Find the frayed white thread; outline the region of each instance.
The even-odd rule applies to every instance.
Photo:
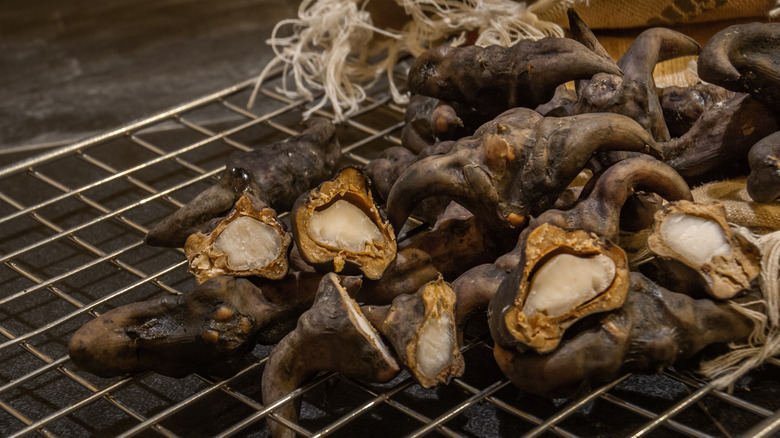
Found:
[[[370,14],[355,1],[305,0],[300,5],[297,19],[282,20],[275,26],[268,44],[272,47],[275,57],[267,64],[258,77],[248,104],[251,109],[261,85],[271,71],[280,64],[284,64],[282,84],[278,91],[289,98],[301,98],[308,102],[314,100],[315,94],[323,93],[321,100],[303,114],[305,119],[329,102],[339,102],[334,107],[337,120],[343,120],[345,116],[357,110],[359,102],[365,99],[365,91],[358,83],[377,81],[376,71],[383,71],[385,67],[382,63],[373,67],[364,63],[369,54],[366,42],[376,34],[397,39],[397,35],[372,26]],[[292,26],[290,37],[279,37],[279,31]],[[294,81],[294,90],[287,84],[287,77],[290,73]],[[358,62],[344,62],[350,56],[357,56]]]
[[[399,104],[408,104],[408,96],[400,92],[394,79],[393,70],[402,55],[408,53],[417,56],[433,44],[455,37],[452,45],[462,45],[467,39],[467,33],[473,31],[478,33],[476,44],[483,46],[493,44],[509,46],[523,39],[538,39],[548,36],[563,36],[563,30],[556,24],[538,19],[537,13],[573,4],[576,0],[540,0],[529,6],[522,2],[511,0],[395,0],[411,18],[400,33],[380,29],[373,25],[370,14],[364,9],[369,0],[303,0],[298,11],[298,18],[281,21],[274,27],[271,38],[266,42],[272,47],[275,57],[267,64],[258,77],[248,103],[251,109],[262,84],[270,73],[281,64],[283,68],[281,86],[278,91],[289,98],[313,101],[318,94],[322,93],[321,99],[302,115],[306,118],[330,102],[337,121],[342,121],[359,110],[359,105],[366,97],[366,89],[385,76],[388,80],[393,100]],[[289,30],[292,35],[285,37],[279,36],[282,29]],[[288,75],[293,79],[293,84],[288,83]],[[372,63],[368,60],[382,58]]]
[[[700,371],[709,378],[714,378],[710,385],[720,389],[728,387],[748,371],[759,366],[768,359],[780,353],[780,231],[757,237],[743,233],[748,239],[756,243],[761,252],[761,265],[759,277],[759,285],[763,295],[763,300],[743,304],[732,303],[733,307],[752,321],[755,326],[745,344],[731,344],[731,351],[712,360],[702,363]]]
[[[768,12],[769,19],[770,18],[775,19],[779,17],[780,17],[780,0],[775,1],[775,7]]]

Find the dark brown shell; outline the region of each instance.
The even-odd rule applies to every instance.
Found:
[[[631,288],[623,306],[605,314],[595,325],[578,332],[548,354],[537,354],[533,352],[522,352],[496,345],[494,356],[498,365],[507,377],[521,390],[547,397],[570,397],[587,386],[601,385],[628,373],[655,373],[681,359],[690,358],[709,345],[737,341],[748,336],[753,326],[750,320],[730,303],[713,301],[709,299],[694,299],[687,295],[670,291],[657,285],[639,273],[630,273]]]

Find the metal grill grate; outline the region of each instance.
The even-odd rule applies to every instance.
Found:
[[[275,406],[263,406],[260,394],[260,378],[270,346],[256,346],[252,363],[233,378],[218,381],[198,374],[175,380],[150,373],[111,379],[99,378],[75,368],[67,356],[67,342],[75,330],[97,315],[115,307],[166,293],[179,294],[195,287],[181,251],[149,247],[141,242],[147,229],[209,185],[221,171],[230,152],[257,147],[298,133],[303,105],[273,91],[280,81],[278,76],[261,89],[261,109],[244,109],[253,82],[249,81],[116,130],[0,169],[0,434],[13,437],[36,433],[45,436],[119,435],[178,436],[267,436],[266,418]],[[475,325],[465,337],[466,374],[445,387],[423,390],[405,372],[387,384],[366,384],[332,374],[322,375],[289,396],[302,398],[302,418],[290,426],[304,436],[421,436],[430,432],[446,436],[508,437],[513,436],[728,436],[773,433],[780,428],[780,361],[775,359],[742,378],[731,393],[718,391],[679,369],[652,376],[629,375],[571,400],[547,400],[519,392],[503,377],[493,361],[485,327]],[[398,141],[404,110],[391,102],[387,85],[376,85],[362,110],[337,130],[349,163],[364,163]]]

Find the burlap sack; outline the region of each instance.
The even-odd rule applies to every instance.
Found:
[[[748,196],[745,177],[730,180],[718,181],[696,187],[691,191],[695,201],[701,203],[707,203],[718,200],[725,206],[727,220],[735,225],[747,228],[758,235],[780,230],[780,200],[769,203],[756,203]]]
[[[597,0],[581,1],[577,0],[573,2],[581,18],[593,29],[616,29],[636,27],[669,26],[685,23],[700,23],[742,18],[755,18],[766,21],[771,11],[779,6],[777,0],[661,0],[647,1],[625,0]],[[537,14],[540,19],[554,22],[564,27],[568,27],[566,12],[567,2],[558,2],[556,6],[541,11]]]

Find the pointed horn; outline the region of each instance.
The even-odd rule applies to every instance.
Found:
[[[695,40],[681,33],[665,28],[651,28],[641,33],[630,46],[623,56],[618,60],[618,64],[625,74],[627,79],[641,84],[645,89],[647,101],[647,115],[648,121],[646,125],[658,141],[668,141],[670,136],[657,95],[653,72],[657,63],[678,57],[698,54],[701,48]]]
[[[601,113],[574,115],[569,118],[570,124],[567,129],[559,129],[553,118],[549,122],[545,118],[543,130],[551,132],[545,133],[549,138],[548,144],[557,146],[557,150],[550,153],[558,154],[566,160],[579,171],[596,151],[615,151],[638,152],[648,154],[656,158],[663,159],[654,138],[640,124],[629,117],[617,114]],[[563,164],[563,168],[569,167]]]
[[[617,63],[627,77],[647,83],[653,83],[653,72],[657,63],[684,56],[691,56],[699,54],[701,47],[695,40],[679,32],[666,28],[657,27],[646,30],[637,37]]]
[[[539,46],[524,64],[527,64],[526,70],[536,73],[527,85],[527,89],[524,90],[532,99],[527,96],[523,99],[539,104],[549,101],[558,85],[582,79],[589,79],[598,73],[605,73],[619,75],[624,74],[613,60],[595,53],[579,42],[568,38],[547,38],[535,42]]]
[[[614,63],[615,62],[598,40],[591,30],[573,8],[568,8],[567,13],[571,35],[574,40],[582,44],[597,55]],[[575,81],[575,88],[578,97],[580,95],[580,90],[588,83],[589,79]]]
[[[741,74],[732,63],[730,57],[732,44],[734,44],[736,37],[736,33],[724,33],[712,38],[706,43],[700,54],[697,66],[698,73],[702,80],[712,83],[727,83],[739,81]]]
[[[644,155],[623,160],[610,167],[597,181],[591,196],[595,196],[604,199],[609,199],[612,204],[622,206],[630,195],[637,189],[658,194],[668,201],[686,200],[693,201],[689,186],[681,176],[670,166],[656,159]]]
[[[659,160],[646,156],[639,156],[625,159],[611,166],[599,177],[587,199],[581,203],[579,208],[590,209],[583,204],[587,202],[596,204],[591,207],[592,211],[596,210],[600,213],[590,216],[597,218],[596,223],[591,224],[589,230],[611,239],[617,239],[619,231],[621,210],[628,198],[638,190],[655,193],[668,201],[686,200],[693,201],[690,188],[683,178],[672,168]]]
[[[776,83],[778,74],[777,70],[767,66],[772,65],[777,66],[777,47],[780,42],[780,23],[746,23],[727,27],[714,35],[704,46],[699,56],[698,71],[701,79],[734,91],[751,92],[757,88],[755,84],[763,82],[761,78],[773,75]],[[751,72],[759,77],[744,78],[743,73]],[[769,102],[776,102],[770,98]]]
[[[463,171],[460,158],[455,154],[448,154],[443,156],[433,156],[427,157],[415,163],[406,169],[395,182],[388,196],[387,205],[387,212],[388,218],[397,234],[415,207],[425,199],[432,196],[451,196],[455,198],[472,198],[476,195],[472,193]]]
[[[603,46],[600,43],[592,31],[580,17],[573,8],[567,9],[567,13],[571,35],[574,40],[582,44],[596,54],[606,59],[614,62],[614,61]]]
[[[417,56],[409,70],[407,78],[408,86],[411,93],[434,97],[446,101],[462,101],[466,100],[458,88],[450,83],[451,77],[449,70],[453,59],[466,53],[468,57],[472,53],[481,49],[472,45],[463,48],[448,46],[436,46]]]

